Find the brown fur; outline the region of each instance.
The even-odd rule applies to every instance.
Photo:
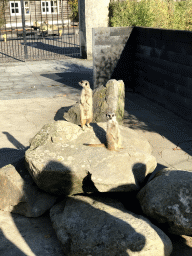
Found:
[[[106,140],[106,145],[102,143],[103,144],[85,144],[83,145],[94,147],[105,147],[109,150],[114,151],[118,151],[118,149],[122,148],[121,145],[121,136],[120,134],[118,122],[117,123],[116,117],[114,113],[109,113],[106,115],[108,120],[107,123]]]
[[[80,82],[79,81],[79,86],[80,84],[83,88],[81,92],[80,101],[80,116],[81,126],[84,131],[85,124],[87,123],[87,126],[90,127],[90,122],[92,122],[93,115],[92,104],[92,90],[88,81],[84,80]]]

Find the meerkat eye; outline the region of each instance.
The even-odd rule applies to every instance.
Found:
[[[87,85],[87,83],[84,84]]]

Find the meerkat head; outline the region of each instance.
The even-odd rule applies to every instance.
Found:
[[[112,113],[109,112],[106,114],[107,120],[116,120],[116,116],[115,113],[110,112]]]
[[[90,88],[90,85],[88,81],[86,80],[81,80],[83,81],[79,82],[79,85],[85,88]]]

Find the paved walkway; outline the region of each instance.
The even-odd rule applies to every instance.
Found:
[[[71,58],[69,59],[61,60],[29,62],[17,62],[6,64],[0,64],[0,112],[1,116],[0,135],[0,167],[11,161],[18,155],[23,155],[24,151],[29,144],[29,139],[35,135],[41,128],[44,124],[54,120],[61,120],[66,107],[72,105],[78,100],[81,88],[77,83],[83,79],[93,82],[93,68],[92,61]],[[134,129],[148,139],[153,149],[153,154],[156,158],[158,163],[158,168],[165,166],[187,170],[191,170],[192,158],[192,124],[184,120],[160,106],[145,98],[138,94],[130,93],[126,93],[126,106],[125,125]]]
[[[152,147],[152,154],[156,157],[158,165],[157,170],[167,167],[186,170],[192,170],[192,124],[186,121],[164,108],[143,97],[140,95],[132,93],[128,93],[126,99],[126,115],[124,123],[128,126],[135,130],[140,134],[147,138]]]
[[[83,79],[87,78],[88,80],[92,80],[92,63],[91,61],[69,58],[71,59],[59,60],[20,62],[4,63],[5,64],[0,63],[0,100],[26,99],[55,97],[60,95],[66,95],[66,97],[74,96],[75,94],[79,93],[80,88],[77,82]]]
[[[91,61],[76,59],[69,59],[65,60],[32,62],[21,63],[17,62],[8,64],[0,64],[0,115],[1,119],[0,128],[0,168],[5,165],[10,163],[23,156],[29,144],[29,140],[41,129],[43,125],[52,121],[62,119],[66,107],[73,105],[79,98],[81,88],[78,86],[78,82],[83,79],[92,81],[93,67]],[[157,159],[159,169],[165,166],[187,170],[191,170],[192,158],[192,124],[187,122],[170,112],[149,100],[137,94],[127,92],[126,99],[125,125],[135,130],[140,134],[147,138],[153,149],[152,153]],[[22,216],[17,216],[2,212],[0,215],[0,241],[4,244],[0,248],[3,256],[14,255],[26,255],[30,256],[39,255],[51,255],[58,256],[63,255],[58,241],[50,223],[49,217],[27,219]],[[182,236],[180,240],[172,238],[175,249],[171,256],[191,255],[191,246],[192,242],[190,237]],[[23,230],[23,223],[27,221],[30,235]],[[49,240],[45,241],[44,234],[47,234],[45,228],[49,228]],[[188,254],[183,253],[184,248],[187,249]],[[50,248],[50,243],[54,253]],[[31,241],[31,233],[33,238]]]

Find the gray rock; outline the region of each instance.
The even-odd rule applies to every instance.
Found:
[[[128,255],[141,256],[167,256],[171,254],[172,248],[172,244],[169,238],[158,228],[145,218],[127,211],[122,205],[122,204],[114,200],[110,199],[95,197],[76,196],[74,197],[70,197],[56,205],[50,210],[50,217],[57,235],[63,246],[64,253],[69,256],[85,256],[89,255],[96,256],[124,256]]]
[[[0,210],[16,213],[23,215],[27,217],[38,217],[40,216],[53,206],[56,201],[56,197],[51,195],[47,194],[39,189],[32,179],[26,168],[24,166],[24,158],[15,163],[12,165],[10,164],[0,169]]]
[[[93,114],[95,122],[105,122],[106,120],[106,113],[108,109],[116,113],[117,121],[120,122],[124,119],[124,114],[125,94],[125,89],[124,82],[121,80],[118,81],[114,79],[112,79],[107,82],[106,86],[101,86],[94,90],[93,95]]]
[[[93,192],[97,191],[104,192],[110,191],[114,192],[121,191],[127,192],[139,189],[147,174],[152,173],[156,166],[156,160],[151,154],[151,147],[147,140],[140,136],[134,131],[120,125],[120,129],[123,140],[123,148],[118,152],[114,151],[110,151],[104,147],[90,147],[83,144],[94,143],[100,144],[105,142],[106,132],[106,123],[92,124],[92,128],[86,128],[84,132],[79,126],[65,121],[55,121],[44,126],[38,134],[32,139],[30,148],[26,151],[25,156],[26,161],[29,171],[37,185],[42,189],[50,193],[58,195],[62,194],[67,195],[84,192]]]
[[[181,235],[192,235],[192,185],[192,173],[188,171],[177,170],[173,170],[166,168],[158,172],[158,173],[145,187],[141,189],[137,196],[143,211],[146,215],[154,219],[160,223],[165,223],[170,233]]]
[[[106,120],[106,114],[108,110],[108,109],[115,112],[118,122],[122,122],[124,118],[125,87],[123,81],[121,80],[118,81],[114,79],[112,79],[107,82],[106,86],[101,86],[99,87],[93,91],[93,122],[105,122]],[[77,103],[71,107],[68,111],[64,113],[64,119],[75,124],[80,125],[80,110],[79,103]]]
[[[69,122],[79,125],[81,124],[80,119],[80,103],[77,103],[73,105],[68,111],[64,113],[64,116],[63,116],[65,120],[67,120]],[[93,121],[94,123],[94,120]]]

